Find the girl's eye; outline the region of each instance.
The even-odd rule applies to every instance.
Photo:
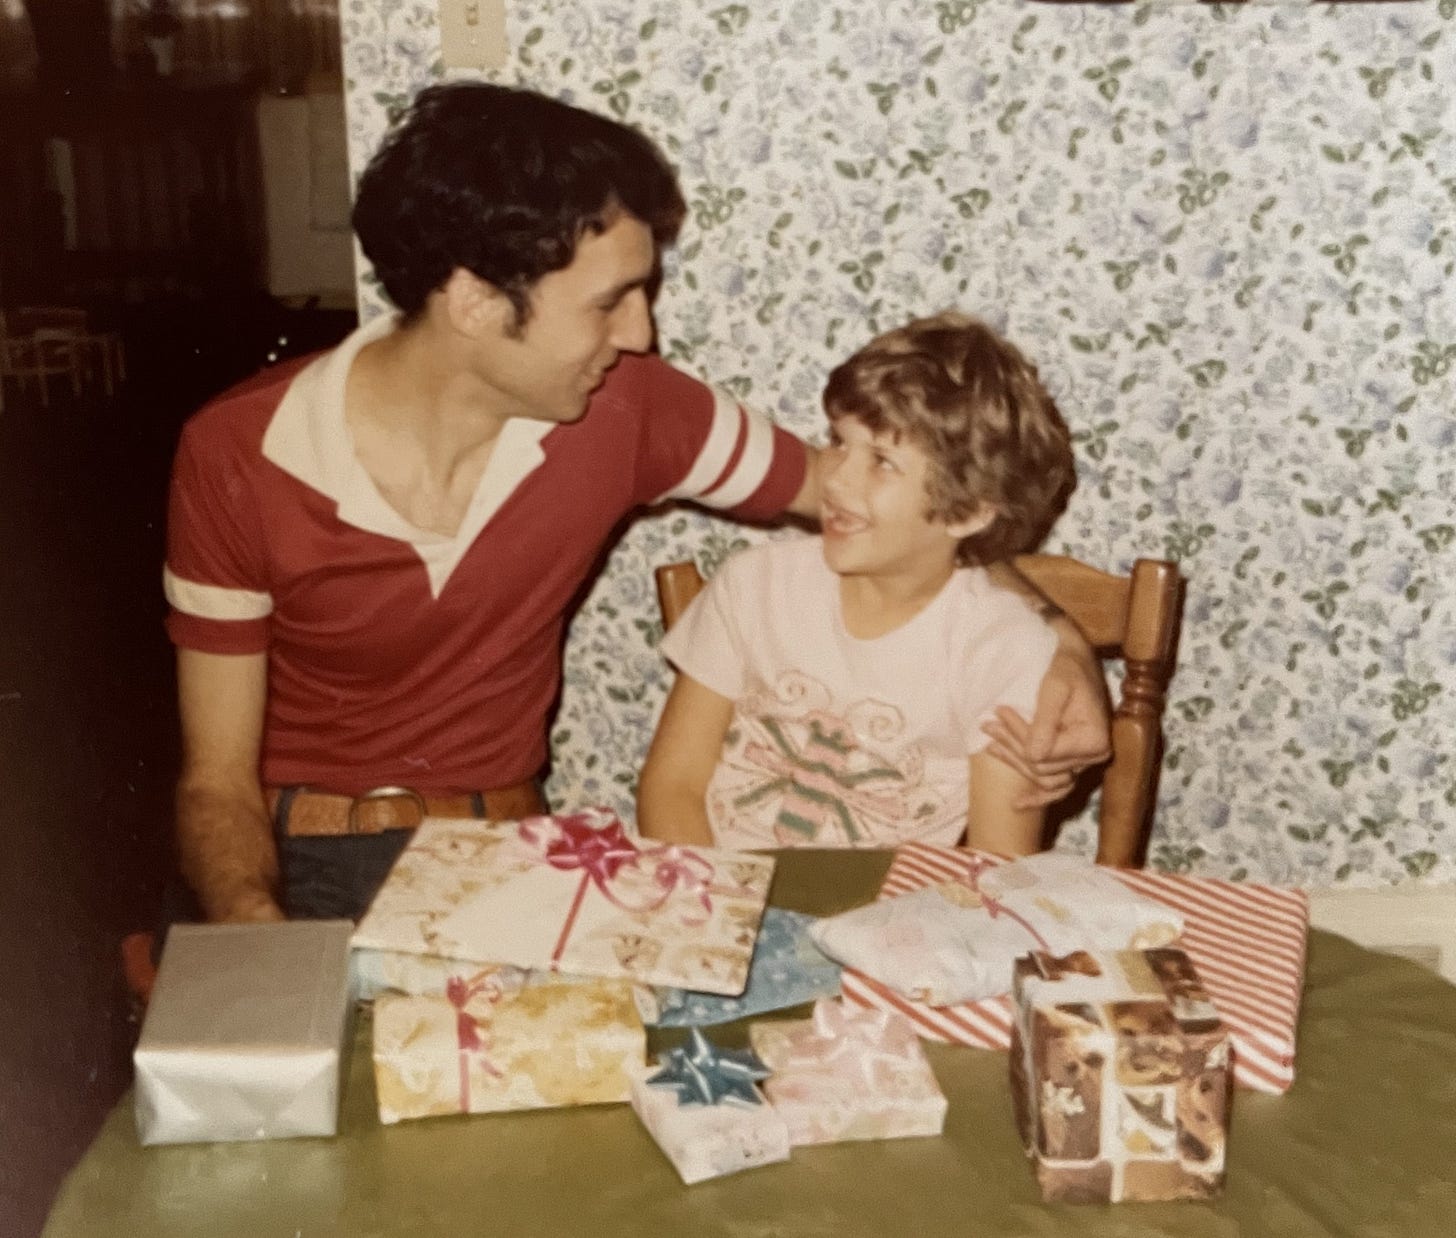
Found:
[[[876,468],[881,471],[898,471],[895,462],[885,455],[877,452],[874,457],[874,463]]]

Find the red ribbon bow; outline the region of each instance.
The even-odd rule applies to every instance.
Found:
[[[711,914],[711,883],[716,869],[704,856],[672,845],[643,852],[625,832],[621,821],[607,809],[592,809],[562,817],[530,817],[518,823],[521,838],[539,849],[546,863],[559,870],[583,873],[551,958],[552,967],[557,967],[588,889],[593,886],[615,906],[635,914],[656,911],[679,889],[696,897],[706,914]],[[641,867],[644,861],[654,861],[651,876],[656,895],[637,905],[625,901],[612,886],[624,866]]]
[[[493,1077],[500,1078],[502,1073],[484,1054],[490,1046],[489,1037],[483,1034],[479,1020],[467,1010],[468,1003],[477,996],[483,996],[493,1005],[501,999],[503,991],[494,970],[485,970],[468,980],[455,976],[449,977],[446,984],[446,996],[456,1011],[456,1027],[459,1062],[459,1095],[461,1112],[470,1112],[470,1088],[469,1063],[471,1053],[480,1054],[483,1069]]]

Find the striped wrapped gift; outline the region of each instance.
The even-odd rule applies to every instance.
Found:
[[[1138,870],[1113,870],[1130,889],[1178,910],[1186,920],[1182,943],[1232,1035],[1235,1083],[1261,1092],[1282,1093],[1293,1082],[1296,1027],[1303,983],[1309,905],[1304,891]],[[865,1007],[897,1010],[911,1019],[922,1037],[997,1049],[1009,1047],[1013,1014],[1009,996],[936,1008],[915,1002],[857,971],[846,968],[841,979],[845,1001]],[[944,882],[967,880],[977,860],[964,851],[910,842],[898,850],[879,893],[881,899]],[[995,857],[981,855],[979,861],[997,863]]]

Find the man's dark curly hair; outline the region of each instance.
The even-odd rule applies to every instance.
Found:
[[[402,123],[388,135],[360,178],[352,218],[354,229],[383,287],[407,320],[415,317],[456,268],[463,268],[494,285],[512,301],[518,330],[529,318],[531,288],[544,274],[569,266],[582,235],[605,231],[623,210],[649,227],[659,247],[674,240],[686,209],[672,169],[648,137],[617,122],[531,91],[478,82],[458,82],[428,87],[417,96]]]
[[[1015,347],[981,321],[948,311],[879,336],[831,372],[822,398],[829,420],[854,416],[874,433],[898,433],[924,451],[931,461],[927,484],[930,516],[950,523],[970,517],[985,503],[997,512],[990,526],[960,541],[956,556],[964,564],[987,564],[1030,550],[1040,543],[1064,508],[1077,480],[1068,427],[1029,360]]]

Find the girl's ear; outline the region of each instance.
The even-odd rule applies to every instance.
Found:
[[[983,531],[995,521],[999,514],[995,506],[982,502],[971,515],[960,520],[946,522],[945,527],[948,533],[954,540],[959,541]]]

